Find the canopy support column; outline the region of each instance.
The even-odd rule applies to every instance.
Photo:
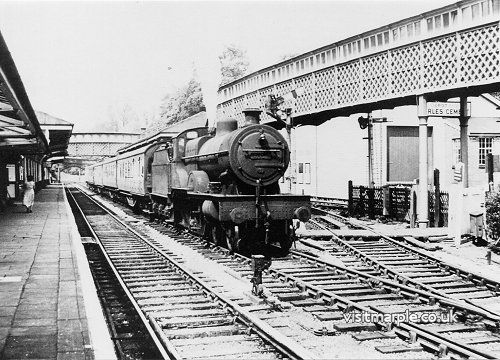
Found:
[[[469,184],[469,180],[468,153],[468,124],[469,116],[467,116],[467,96],[460,96],[460,118],[459,116],[460,123],[460,152],[461,162],[464,164],[463,169],[463,180],[462,178],[464,188],[468,188]]]
[[[419,95],[418,100],[419,135],[419,183],[417,205],[418,220],[419,228],[428,228],[428,126],[427,103],[426,95]]]

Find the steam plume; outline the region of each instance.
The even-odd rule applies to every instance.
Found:
[[[221,82],[221,63],[218,56],[221,51],[221,46],[217,46],[213,41],[206,39],[208,41],[202,41],[198,50],[198,53],[195,59],[195,64],[196,70],[201,86],[203,97],[203,101],[205,106],[208,119],[208,123],[209,127],[215,127],[216,119],[216,108],[218,100],[217,91]]]

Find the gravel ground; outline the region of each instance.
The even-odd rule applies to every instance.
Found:
[[[376,346],[386,346],[403,345],[407,343],[399,339],[384,339],[359,342],[352,337],[353,333],[349,333],[332,336],[315,336],[313,331],[325,327],[332,330],[333,322],[321,322],[312,315],[297,307],[289,306],[281,312],[268,313],[264,312],[259,313],[271,325],[284,334],[300,342],[302,346],[308,349],[320,358],[327,359],[432,359],[432,355],[424,351],[388,354],[382,354],[375,349]],[[231,270],[213,261],[206,259],[200,254],[151,228],[143,225],[140,220],[137,224],[154,239],[159,241],[171,251],[182,255],[185,260],[184,265],[194,271],[203,272],[203,277],[207,279],[212,287],[216,285],[217,290],[232,298],[245,299],[255,304],[264,303],[262,299],[257,298],[251,294],[251,285],[248,279],[242,279]],[[100,197],[95,198],[113,210],[117,215],[125,220],[133,221],[134,219],[121,209],[119,205]]]
[[[403,344],[407,344],[400,339],[376,340],[360,342],[352,338],[351,334],[345,334],[334,336],[317,336],[312,332],[325,326],[328,329],[332,329],[333,322],[321,322],[313,316],[299,308],[291,306],[282,312],[276,313],[261,313],[263,317],[268,317],[267,322],[284,334],[291,337],[320,358],[329,359],[429,359],[429,353],[421,352],[413,353],[383,354],[375,350],[374,346]],[[151,228],[144,227],[151,237],[158,240],[176,254],[182,254],[186,261],[184,265],[196,272],[203,268],[203,273],[207,278],[215,280],[217,284],[222,286],[217,290],[226,292],[235,298],[244,298],[254,303],[264,302],[251,294],[251,285],[248,279],[242,279],[232,271],[217,263],[206,259],[197,252],[173,240]]]
[[[436,243],[444,248],[441,250],[429,251],[418,248],[420,250],[443,261],[466,270],[489,278],[500,282],[500,256],[492,252],[492,262],[489,266],[486,259],[487,247],[480,247],[476,246],[470,242],[457,246],[452,242],[438,242]],[[403,223],[398,223],[389,225],[374,222],[369,225],[379,232],[383,233],[385,229],[391,228],[394,229],[407,228],[409,224]]]

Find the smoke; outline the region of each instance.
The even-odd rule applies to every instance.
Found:
[[[218,45],[210,38],[207,35],[204,40],[200,41],[197,54],[194,62],[197,75],[201,85],[203,100],[205,106],[208,119],[208,123],[209,127],[215,127],[218,98],[217,91],[221,82],[221,63],[218,55],[222,53],[222,46]]]

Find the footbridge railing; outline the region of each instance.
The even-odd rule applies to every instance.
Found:
[[[243,120],[242,110],[246,107],[264,107],[269,94],[280,96],[300,88],[300,95],[288,100],[296,118],[317,114],[326,115],[324,121],[334,116],[415,103],[416,95],[432,93],[449,97],[459,96],[457,91],[465,89],[482,92],[491,91],[500,84],[500,4],[499,0],[465,1],[389,25],[313,51],[256,72],[219,88],[218,118],[231,117]]]

